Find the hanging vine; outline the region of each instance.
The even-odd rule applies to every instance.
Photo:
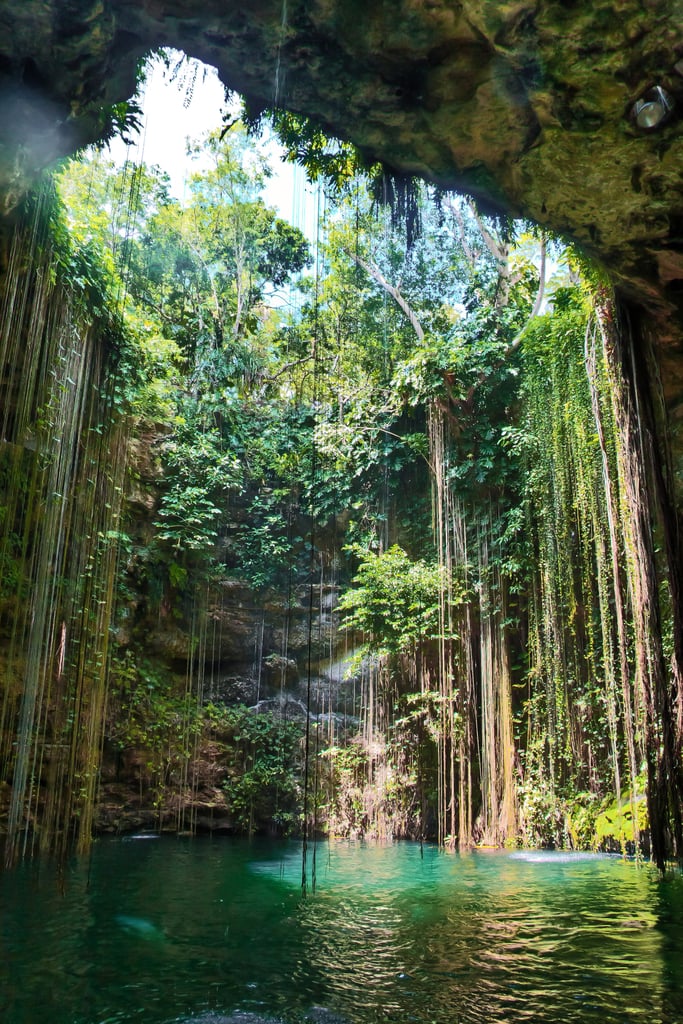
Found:
[[[2,336],[0,341],[3,393],[2,467],[5,501],[0,529],[4,629],[8,638],[0,736],[0,757],[5,783],[12,783],[6,808],[6,860],[11,861],[36,847],[64,852],[75,837],[83,849],[90,842],[105,718],[110,632],[118,554],[116,540],[121,512],[125,463],[125,435],[115,376],[107,372],[106,350],[121,352],[126,343],[115,320],[90,312],[94,305],[103,310],[106,291],[87,256],[68,249],[52,189],[48,185],[26,210],[12,237],[2,295]]]

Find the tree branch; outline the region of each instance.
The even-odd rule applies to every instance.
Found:
[[[507,264],[507,245],[501,242],[493,236],[491,232],[487,229],[472,200],[468,200],[468,205],[475,219],[481,233],[484,241],[491,254],[498,263],[503,264]]]
[[[546,253],[547,247],[545,234],[541,235],[541,255],[539,283],[534,303],[530,315],[522,329],[518,333],[507,348],[508,353],[513,351],[518,348],[530,325],[534,319],[538,316],[543,300],[545,290],[546,278]]]
[[[312,361],[314,357],[310,354],[298,359],[290,362],[286,364],[276,373],[263,378],[264,383],[271,383],[277,380],[282,375],[295,367]]]
[[[475,255],[473,250],[467,241],[465,225],[461,210],[453,201],[449,196],[443,199],[443,205],[450,211],[454,218],[458,229],[458,235],[464,254],[473,270],[475,266]]]
[[[408,319],[420,343],[424,340],[424,331],[416,314],[405,298],[401,294],[398,288],[390,284],[375,264],[368,262],[355,253],[345,250],[347,255],[390,295]]]

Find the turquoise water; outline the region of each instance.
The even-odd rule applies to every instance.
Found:
[[[412,844],[377,846],[348,843],[318,844],[315,860],[316,889],[302,900],[300,846],[227,840],[128,839],[100,841],[89,860],[75,860],[59,872],[47,865],[26,864],[0,877],[0,1021],[4,1024],[116,1024],[129,1021],[256,1024],[260,1020],[333,1024],[387,1021],[402,1024],[481,1024],[485,1022],[683,1024],[683,876],[661,881],[653,870],[609,857],[489,852],[455,855]],[[309,849],[309,890],[313,860]]]

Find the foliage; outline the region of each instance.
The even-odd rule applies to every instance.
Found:
[[[130,144],[141,129],[143,112],[136,95],[127,100],[101,107],[99,129],[97,133],[98,147],[102,147],[108,142],[117,137],[121,138],[125,143]],[[135,90],[136,94],[141,90],[152,61],[161,55],[162,51],[153,51],[137,60],[135,68]]]
[[[421,228],[419,236],[390,216],[357,173],[358,155],[293,114],[275,115],[292,157],[339,187],[319,239],[314,277],[306,239],[265,205],[260,195],[269,172],[258,146],[239,123],[207,139],[203,151],[210,164],[195,172],[184,202],[174,199],[158,169],[115,169],[99,156],[64,173],[62,185],[80,255],[68,265],[76,287],[104,309],[113,288],[131,343],[122,352],[122,401],[151,427],[159,472],[148,533],[129,557],[147,577],[148,608],[180,615],[213,581],[229,575],[248,583],[265,605],[267,589],[288,591],[332,565],[345,627],[360,635],[378,667],[374,710],[364,710],[367,744],[336,742],[325,755],[329,786],[344,789],[345,809],[330,796],[331,812],[355,829],[370,828],[371,815],[400,817],[406,834],[448,813],[455,836],[456,802],[466,802],[458,827],[481,818],[487,837],[515,828],[518,815],[524,842],[546,845],[589,842],[605,796],[633,774],[639,751],[629,750],[627,683],[618,686],[617,651],[631,664],[630,638],[618,635],[619,573],[612,565],[605,479],[617,479],[617,450],[602,367],[592,383],[586,372],[588,300],[573,282],[576,262],[556,273],[547,312],[537,317],[541,238],[528,224],[510,227],[484,217],[471,201],[419,186],[395,190],[395,201]],[[224,738],[231,806],[241,828],[249,832],[277,811],[292,828],[299,813],[295,733],[242,709],[211,711]],[[147,709],[169,728],[170,709],[155,682]],[[97,290],[90,257],[106,268],[110,289]],[[283,287],[297,299],[286,307],[281,300]],[[606,428],[602,449],[596,416]],[[379,172],[380,190],[392,190]]]
[[[245,520],[236,527],[232,544],[235,566],[238,570],[241,578],[257,591],[275,587],[286,589],[288,576],[298,567],[297,563],[306,558],[303,537],[295,532],[296,528],[292,518],[293,510],[285,505],[287,493],[263,489],[256,494],[247,506]]]
[[[223,498],[232,489],[238,488],[241,480],[238,460],[230,450],[226,451],[224,441],[218,429],[208,429],[200,433],[185,423],[181,423],[171,436],[162,443],[161,450],[167,470],[156,522],[158,540],[170,543],[175,551],[210,552],[218,536],[218,525],[224,508]]]
[[[194,741],[201,731],[202,725],[200,711],[193,696],[184,690],[179,692],[173,677],[160,666],[128,649],[121,657],[113,661],[110,674],[110,715],[108,733],[111,740],[120,750],[133,749],[143,752],[149,785],[154,789],[156,802],[161,802],[165,785],[170,782],[172,774],[188,761],[193,751]]]
[[[258,196],[268,172],[260,156],[249,151],[244,132],[235,125],[225,137],[210,135],[203,148],[213,161],[209,169],[192,175],[188,203],[166,202],[147,220],[146,229],[134,253],[132,289],[141,304],[161,317],[165,330],[179,343],[189,361],[216,348],[230,350],[231,340],[258,334],[264,312],[260,307],[267,290],[281,287],[310,263],[309,246],[301,232],[278,217]]]
[[[245,120],[253,133],[261,132],[266,117],[271,124],[276,136],[285,149],[289,161],[298,163],[305,168],[310,181],[315,181],[322,177],[326,183],[339,191],[351,186],[356,179],[359,171],[368,165],[357,148],[349,143],[344,143],[332,138],[306,117],[280,109],[252,114],[245,105]]]
[[[365,837],[377,839],[419,838],[423,835],[420,820],[421,784],[406,748],[398,742],[389,743],[382,752],[371,752],[360,736],[354,736],[345,744],[339,744],[322,751],[320,755],[321,769],[328,795],[321,809],[331,834],[348,837]]]
[[[242,705],[228,708],[208,704],[206,711],[214,730],[224,745],[224,756],[227,775],[224,786],[229,807],[237,827],[247,834],[275,827],[280,834],[286,835],[299,830],[302,799],[301,779],[302,729],[299,724],[266,714],[259,714]]]
[[[623,852],[630,845],[632,849],[634,829],[630,794],[624,794],[620,802],[612,799],[596,818],[594,828],[594,845],[599,849],[606,849],[611,852],[616,848]],[[635,798],[637,822],[638,829],[641,834],[648,831],[649,822],[646,799],[642,793]]]
[[[362,633],[369,650],[382,654],[406,652],[439,636],[443,626],[440,615],[443,598],[448,582],[443,567],[420,560],[412,561],[404,550],[397,545],[380,554],[365,550],[356,544],[351,550],[361,563],[350,587],[338,602],[340,610],[348,613],[344,621],[345,628]]]
[[[566,810],[564,803],[548,784],[535,781],[531,784],[520,788],[519,792],[522,829],[521,839],[524,846],[535,848],[564,848],[567,844]]]

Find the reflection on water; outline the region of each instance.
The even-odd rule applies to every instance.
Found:
[[[521,1022],[583,1024],[683,1024],[683,876],[661,882],[655,872],[609,857],[521,852],[453,855],[418,845],[369,846],[349,843],[322,844],[308,857],[309,897],[301,899],[301,849],[295,845],[163,839],[153,843],[109,841],[98,844],[89,862],[75,861],[60,876],[44,865],[25,865],[0,877],[0,1020],[5,1024],[110,1024],[139,1020],[151,1024],[191,1021],[195,1024],[261,1024],[262,1020],[324,1024]],[[309,893],[314,868],[315,893]]]
[[[585,861],[605,859],[607,855],[598,853],[586,852],[576,852],[541,850],[524,850],[510,854],[510,858],[514,860],[523,860],[529,863],[551,863],[555,864],[566,863],[577,863]]]

